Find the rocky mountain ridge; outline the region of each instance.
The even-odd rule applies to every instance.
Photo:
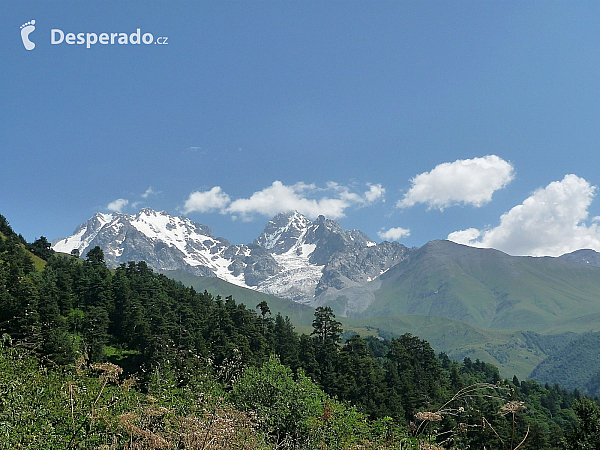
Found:
[[[297,212],[279,214],[267,223],[263,232],[251,245],[233,245],[224,238],[215,237],[209,227],[195,223],[185,217],[176,217],[166,212],[159,212],[146,208],[135,214],[114,213],[110,214],[97,213],[86,222],[78,226],[72,236],[52,242],[53,250],[68,253],[77,248],[81,255],[98,245],[103,249],[107,264],[113,267],[132,260],[145,260],[151,268],[160,272],[185,270],[195,275],[217,277],[234,284],[314,306],[325,303],[342,290],[356,292],[338,310],[341,315],[356,313],[366,308],[363,286],[406,257],[410,250],[397,242],[377,244],[359,230],[346,231],[336,222],[320,215],[314,222]]]
[[[592,266],[600,267],[600,253],[594,250],[590,249],[580,249],[560,256],[560,258],[576,262],[583,264],[588,264]]]
[[[417,249],[410,249],[397,242],[376,243],[359,230],[345,230],[335,221],[320,216],[313,221],[297,212],[279,214],[269,221],[260,235],[249,245],[234,245],[223,238],[215,237],[209,227],[195,223],[188,218],[173,216],[166,212],[144,209],[135,214],[97,214],[77,228],[72,236],[52,242],[55,250],[67,253],[76,248],[83,255],[96,245],[102,247],[108,265],[115,267],[122,263],[144,260],[155,270],[161,272],[183,270],[195,275],[219,278],[233,284],[311,306],[331,306],[339,316],[366,317],[413,314],[445,317],[478,326],[505,329],[526,326],[541,329],[546,326],[556,326],[564,319],[575,319],[576,313],[600,313],[600,304],[595,293],[600,289],[600,254],[592,250],[580,250],[559,258],[514,257],[492,249],[478,249],[444,241],[432,241]]]

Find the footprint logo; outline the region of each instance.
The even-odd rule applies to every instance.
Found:
[[[35,48],[35,44],[29,40],[29,36],[35,29],[35,20],[31,20],[31,21],[21,25],[21,35],[24,46],[26,50],[32,50]]]

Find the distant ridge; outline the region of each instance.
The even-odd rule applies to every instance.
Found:
[[[573,252],[562,255],[560,258],[584,264],[588,264],[593,266],[600,267],[600,253],[594,250],[590,249],[581,249]]]
[[[380,285],[374,294],[375,299],[361,315],[361,317],[412,314],[440,316],[462,321],[482,328],[493,329],[543,331],[566,321],[600,312],[600,268],[573,262],[563,258],[541,257],[514,257],[493,249],[474,248],[447,241],[432,241],[420,248],[380,277]],[[573,322],[571,331],[576,331],[577,325]]]
[[[345,230],[336,222],[321,216],[312,221],[297,212],[279,214],[267,223],[263,232],[249,245],[233,245],[223,238],[214,237],[209,227],[163,212],[144,209],[136,214],[97,214],[76,229],[72,236],[53,242],[54,249],[68,253],[77,247],[82,255],[96,244],[103,248],[107,262],[113,266],[131,260],[144,260],[154,269],[199,287],[208,286],[221,292],[233,292],[251,304],[261,295],[268,294],[270,303],[281,297],[298,303],[277,303],[278,309],[287,313],[301,326],[308,326],[312,315],[293,306],[331,306],[345,325],[362,333],[413,333],[422,336],[454,357],[469,356],[498,364],[507,376],[517,372],[522,379],[549,355],[553,355],[580,333],[600,330],[600,253],[584,249],[559,257],[513,257],[497,250],[476,248],[441,240],[410,249],[397,242],[376,243],[359,230]],[[186,278],[188,273],[204,278]]]
[[[198,276],[217,277],[230,283],[287,299],[315,306],[326,303],[338,290],[346,288],[358,289],[355,295],[337,309],[340,315],[352,314],[365,308],[361,287],[387,270],[409,253],[409,249],[397,242],[377,244],[359,230],[346,231],[335,221],[319,216],[314,222],[295,211],[278,215],[266,224],[264,231],[251,245],[232,245],[227,239],[214,237],[210,228],[193,222],[188,218],[146,208],[135,214],[114,213],[110,214],[97,213],[87,221],[77,227],[71,236],[52,242],[53,250],[68,253],[77,248],[82,255],[95,246],[102,247],[108,265],[115,267],[129,261],[146,261],[150,267],[159,272],[183,270]]]

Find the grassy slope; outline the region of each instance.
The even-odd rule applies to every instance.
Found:
[[[338,318],[342,323],[344,330],[351,330],[363,335],[400,335],[407,332],[428,341],[437,352],[444,351],[452,357],[460,360],[468,356],[473,360],[478,359],[498,365],[503,376],[510,377],[516,374],[520,378],[524,379],[548,354],[550,346],[537,342],[545,337],[528,333],[481,329],[458,321],[439,317],[415,316],[408,316],[360,318]],[[273,314],[279,313],[290,318],[299,333],[311,333],[314,309],[293,302],[230,284],[217,278],[198,277],[185,272],[167,272],[166,275],[200,291],[207,291],[214,295],[226,296],[232,295],[237,302],[246,304],[249,308],[253,308],[262,301],[267,301]]]
[[[46,265],[46,261],[35,255],[28,250],[26,250],[23,245],[25,252],[29,255],[32,260],[34,264],[35,269],[38,271],[43,271]],[[6,237],[1,231],[0,233],[0,238],[2,239],[6,239]]]
[[[528,330],[540,332],[562,325],[562,331],[585,332],[594,324],[583,325],[573,319],[600,313],[600,268],[589,266],[555,258],[512,257],[495,250],[487,249],[475,249],[444,241],[436,241],[428,244],[418,251],[411,260],[400,263],[383,275],[381,288],[375,292],[376,299],[361,316],[433,315],[459,320],[474,326],[487,329]]]
[[[165,275],[197,290],[201,292],[205,290],[215,296],[219,295],[223,297],[232,296],[239,303],[245,304],[248,309],[255,309],[258,304],[263,301],[267,302],[271,311],[273,316],[279,313],[283,316],[288,316],[300,332],[307,329],[312,330],[312,321],[314,318],[314,309],[304,305],[231,284],[225,281],[215,277],[204,277],[196,276],[184,271],[166,271]]]

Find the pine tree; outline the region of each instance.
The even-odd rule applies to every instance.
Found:
[[[275,352],[280,358],[281,362],[295,370],[299,367],[300,363],[299,356],[299,339],[289,318],[286,315],[285,319],[278,313],[275,318],[273,333],[273,344]]]
[[[358,335],[353,335],[342,347],[339,353],[337,370],[338,380],[334,393],[341,399],[349,401],[353,404],[361,406],[365,413],[369,414],[372,418],[383,417],[387,415],[385,410],[386,390],[383,370],[377,362],[363,339]]]
[[[330,307],[317,307],[314,314],[315,317],[312,324],[314,331],[310,334],[316,336],[320,344],[326,344],[331,343],[336,344],[340,342],[343,331],[341,326],[341,322],[335,320],[335,315]]]
[[[48,242],[46,237],[42,236],[35,240],[32,244],[28,244],[27,247],[32,253],[41,258],[47,261],[51,258],[54,253],[54,249],[52,251],[50,242]]]

